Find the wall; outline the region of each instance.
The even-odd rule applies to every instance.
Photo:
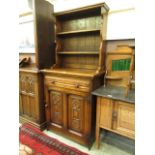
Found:
[[[47,0],[50,2],[53,4],[54,4],[54,8],[55,12],[57,12],[75,8],[79,7],[93,4],[97,3],[104,2],[109,6],[110,10],[108,16],[107,36],[108,41],[109,40],[122,39],[134,39],[135,37],[135,25],[134,27],[135,19],[135,9],[134,0]]]

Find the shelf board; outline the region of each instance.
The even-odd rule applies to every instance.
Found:
[[[60,32],[56,34],[59,35],[64,35],[71,34],[80,33],[93,32],[99,32],[101,30],[99,29],[90,29],[88,30],[80,30],[72,31]]]
[[[131,84],[135,84],[135,80],[131,80],[130,82]]]
[[[121,80],[122,78],[123,77],[115,76],[106,76],[106,79],[113,80]]]
[[[59,54],[66,54],[70,55],[75,54],[75,55],[80,54],[84,54],[88,55],[86,54],[91,55],[89,54],[94,55],[98,55],[100,53],[97,51],[92,51],[94,52],[90,51],[75,51],[67,52],[69,51],[65,51],[63,52],[56,52]]]
[[[19,14],[19,17],[24,17],[25,16],[32,15],[32,11],[28,11],[30,12],[26,12]]]
[[[132,55],[132,53],[130,52],[123,52],[125,53],[121,52],[107,52],[107,55]]]

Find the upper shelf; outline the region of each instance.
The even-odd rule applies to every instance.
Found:
[[[58,36],[61,35],[73,34],[78,33],[82,33],[95,32],[99,32],[101,30],[99,29],[91,29],[87,30],[79,30],[73,31],[59,32],[57,34]]]

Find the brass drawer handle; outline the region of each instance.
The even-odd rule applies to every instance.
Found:
[[[115,111],[113,111],[112,115],[113,119],[116,119],[117,117],[117,112]]]
[[[50,82],[53,84],[55,84],[55,81],[53,80]]]
[[[78,88],[80,87],[80,84],[75,84],[75,87]]]

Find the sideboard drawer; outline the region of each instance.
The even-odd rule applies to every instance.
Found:
[[[70,89],[78,91],[89,92],[91,87],[90,81],[86,80],[83,80],[70,78],[54,77],[45,77],[45,84],[49,86],[62,87],[68,89]]]

